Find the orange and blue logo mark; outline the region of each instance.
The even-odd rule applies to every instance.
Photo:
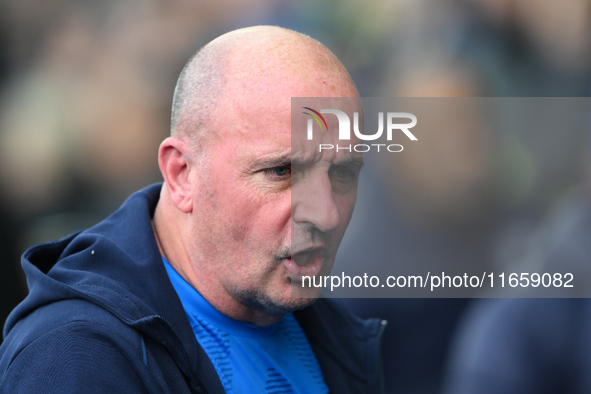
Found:
[[[326,122],[323,116],[317,111],[311,108],[307,107],[301,107],[303,108],[310,111],[314,113],[315,114],[307,113],[309,112],[304,112],[302,113],[310,116],[318,123],[321,128],[322,131],[323,129],[323,128],[322,124],[318,118],[319,117],[322,121],[328,132],[328,127]],[[313,115],[316,114],[317,116]]]

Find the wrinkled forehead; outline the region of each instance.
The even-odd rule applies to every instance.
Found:
[[[363,161],[363,155],[361,151],[355,150],[360,141],[354,134],[354,127],[363,128],[363,109],[360,97],[335,97],[321,98],[317,97],[309,98],[300,97],[291,99],[291,133],[292,163],[325,160],[336,162]]]

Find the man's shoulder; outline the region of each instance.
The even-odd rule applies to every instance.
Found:
[[[91,303],[83,300],[70,299],[53,303],[39,308],[18,323],[6,338],[0,349],[0,387],[7,392],[38,392],[42,391],[57,392],[61,389],[88,388],[95,384],[100,388],[110,387],[115,391],[120,391],[122,387],[116,387],[118,375],[123,374],[128,377],[120,382],[125,385],[133,382],[133,386],[140,385],[141,380],[137,374],[133,359],[141,360],[142,338],[111,314]]]
[[[139,335],[119,319],[98,305],[83,299],[67,299],[50,303],[39,307],[23,318],[14,325],[6,337],[0,348],[0,355],[3,364],[6,356],[17,355],[30,345],[40,341],[60,337],[64,342],[75,343],[79,340],[85,340],[90,336],[118,338],[124,341],[129,341]]]

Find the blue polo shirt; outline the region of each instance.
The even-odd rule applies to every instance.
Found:
[[[173,267],[163,258],[168,275],[182,303],[197,340],[212,362],[227,393],[280,393],[325,394],[329,391],[324,381],[319,365],[303,331],[292,313],[286,314],[276,323],[267,327],[261,327],[229,318],[218,311],[175,271]]]

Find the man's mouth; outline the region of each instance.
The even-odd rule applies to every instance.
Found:
[[[293,280],[298,281],[302,281],[302,277],[307,276],[312,277],[319,274],[323,266],[325,254],[325,247],[319,247],[317,248],[308,248],[288,256],[284,259],[284,263],[289,273],[289,277]]]

